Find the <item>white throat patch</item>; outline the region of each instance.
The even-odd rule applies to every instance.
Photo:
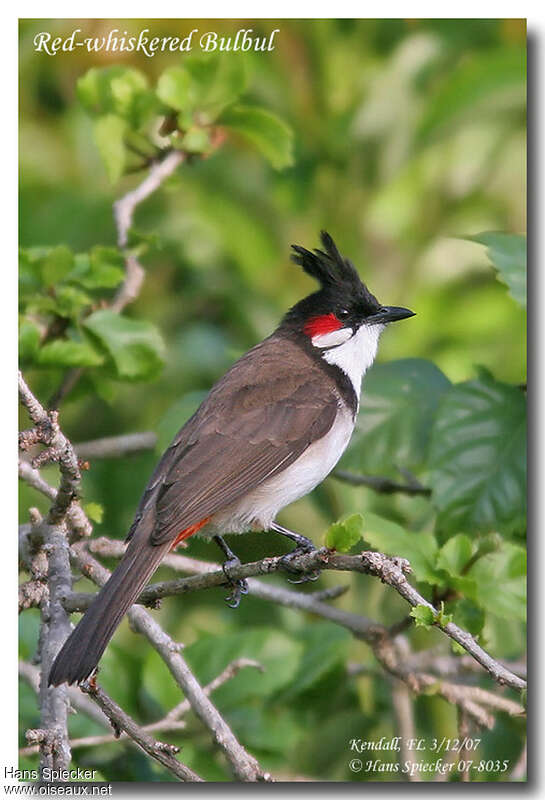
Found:
[[[380,324],[368,325],[362,324],[356,333],[347,340],[345,338],[338,346],[328,345],[331,349],[324,352],[322,356],[328,363],[337,365],[349,378],[359,401],[362,377],[373,363],[377,352],[380,335],[385,326]],[[312,338],[313,345],[316,339],[323,339],[333,334]],[[332,333],[346,332],[352,329],[343,329]]]
[[[353,328],[339,328],[339,329],[323,334],[319,334],[311,338],[313,346],[320,348],[326,348],[338,346],[349,340],[353,334]]]

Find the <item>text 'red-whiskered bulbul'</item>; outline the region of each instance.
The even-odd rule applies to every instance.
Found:
[[[313,490],[333,469],[350,441],[358,409],[362,377],[375,360],[380,334],[388,323],[414,316],[407,308],[381,305],[362,282],[353,264],[340,255],[330,235],[322,233],[323,250],[310,251],[294,245],[292,259],[321,284],[319,290],[294,305],[271,335],[240,358],[216,384],[193,416],[186,422],[160,460],[144,492],[128,535],[126,553],[58,654],[49,676],[49,684],[74,683],[87,678],[94,670],[116,628],[168,551],[195,533],[216,539],[227,558],[224,569],[229,578],[229,567],[240,563],[222,538],[223,534],[269,529],[285,535],[297,543],[294,553],[315,548],[310,540],[275,523],[279,510]],[[231,580],[232,592],[228,599],[235,607],[247,589],[244,581]]]

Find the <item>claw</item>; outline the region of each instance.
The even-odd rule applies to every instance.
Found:
[[[232,557],[221,566],[229,584],[232,588],[231,592],[225,599],[225,601],[229,607],[235,609],[239,607],[242,595],[247,595],[249,590],[246,579],[233,579],[229,574],[228,570],[234,567],[241,566],[241,560],[237,557]]]
[[[305,545],[297,547],[292,551],[286,554],[280,559],[280,563],[289,571],[297,573],[301,576],[296,579],[287,578],[288,582],[295,584],[299,584],[316,581],[320,577],[321,571],[316,569],[307,574],[303,573],[297,568],[292,566],[290,562],[296,557],[305,553],[311,552],[317,549],[313,544],[312,546]]]

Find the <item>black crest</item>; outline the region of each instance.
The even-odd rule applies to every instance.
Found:
[[[361,282],[358,274],[351,261],[342,257],[337,248],[331,236],[327,232],[321,231],[321,240],[324,250],[316,249],[312,252],[298,245],[292,245],[293,253],[291,257],[293,261],[301,266],[307,274],[313,277],[321,284],[322,288],[361,288]]]
[[[321,284],[322,293],[343,298],[351,297],[363,312],[371,313],[381,306],[378,301],[361,280],[355,267],[349,259],[342,257],[331,236],[323,230],[320,237],[324,250],[318,249],[310,251],[298,245],[292,245],[293,252],[291,257],[294,262],[301,266],[305,272],[317,280]]]

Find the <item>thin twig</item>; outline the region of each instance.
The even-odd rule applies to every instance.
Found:
[[[73,445],[79,459],[110,458],[116,458],[147,450],[153,450],[157,443],[157,435],[152,432],[145,432],[119,436],[107,437]]]
[[[139,185],[114,203],[114,215],[117,231],[117,242],[120,249],[124,250],[128,243],[128,236],[136,207],[159,188],[164,181],[169,177],[184,160],[187,156],[181,151],[173,150],[161,160],[154,160],[151,164],[147,175]],[[145,273],[142,266],[134,254],[125,253],[125,278],[109,307],[114,312],[121,313],[126,306],[136,300],[141,290]],[[73,388],[84,373],[84,368],[78,367],[68,371],[59,387],[51,397],[49,403],[50,408],[57,408],[62,400]]]
[[[149,755],[160,763],[181,781],[188,782],[202,782],[202,778],[175,757],[179,750],[176,746],[157,741],[147,733],[119,706],[92,680],[88,680],[80,685],[81,690],[87,693],[97,704],[110,720],[117,731],[125,731],[130,737],[135,742]]]
[[[388,494],[401,493],[409,495],[431,496],[431,489],[424,486],[415,479],[403,484],[382,476],[366,475],[353,473],[346,470],[337,470],[332,473],[332,477],[353,486],[365,486],[379,493]]]
[[[92,719],[107,730],[110,730],[110,723],[108,719],[101,710],[80,691],[77,687],[72,686],[68,688],[69,711],[73,713],[81,712]],[[20,677],[38,694],[40,689],[40,670],[34,665],[20,659],[18,669]],[[28,749],[28,753],[36,751]]]
[[[47,448],[40,456],[40,466],[48,460],[58,462],[61,478],[60,484],[48,516],[48,524],[55,525],[62,521],[70,505],[78,496],[81,477],[77,457],[69,441],[59,428],[57,412],[53,411],[47,412],[32,393],[26,383],[21,373],[19,373],[19,392],[21,401],[25,406],[35,427],[28,431],[23,431],[19,436],[19,443],[20,449],[25,450],[37,443],[45,444]]]

